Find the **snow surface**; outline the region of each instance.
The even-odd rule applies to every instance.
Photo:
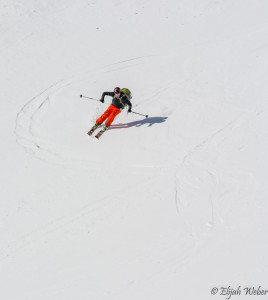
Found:
[[[268,291],[268,204],[268,160],[267,105],[268,89],[268,2],[264,0],[146,0],[80,0],[76,1],[64,0],[0,0],[1,131],[1,139],[0,282],[0,300],[101,300],[134,300],[227,299],[222,295],[210,295],[213,287],[261,287]],[[128,87],[133,93],[133,111],[149,115],[148,119],[123,111],[99,142],[85,135],[96,119],[112,101],[107,96],[105,104],[80,98],[80,94],[99,99],[103,91],[112,91],[115,86]],[[268,293],[264,296],[231,296],[237,299],[268,299]]]

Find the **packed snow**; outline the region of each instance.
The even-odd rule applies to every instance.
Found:
[[[268,119],[267,115],[268,84],[268,2],[264,0],[147,0],[80,0],[76,1],[28,0],[2,0],[0,4],[1,125],[0,130],[2,144],[1,148],[0,273],[0,299],[7,300],[121,300],[268,299],[268,175]],[[106,96],[104,104],[84,98],[80,98],[80,94],[99,99],[104,91],[112,91],[117,86],[129,88],[132,92],[132,111],[149,116],[146,118],[123,110],[99,140],[86,134],[95,122],[111,103],[111,98]],[[252,294],[245,294],[250,287]]]

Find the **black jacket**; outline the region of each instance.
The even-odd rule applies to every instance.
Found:
[[[105,92],[102,94],[101,101],[104,101],[104,97],[106,96],[110,96],[113,97],[112,104],[114,106],[120,109],[122,109],[126,106],[124,105],[128,105],[130,109],[132,108],[132,104],[131,103],[128,99],[126,95],[124,95],[121,91],[119,99],[116,97],[114,92]]]

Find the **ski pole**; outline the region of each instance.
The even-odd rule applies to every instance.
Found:
[[[148,118],[148,115],[144,115],[133,111],[131,111],[132,113],[137,114],[142,116],[146,116],[144,117]]]
[[[81,95],[80,96],[81,99],[82,97],[85,98],[92,100],[99,101],[101,100],[97,99],[85,96]]]

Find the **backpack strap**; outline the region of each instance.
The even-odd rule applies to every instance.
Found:
[[[126,106],[127,105],[122,102],[122,99],[125,95],[128,99],[127,94],[126,96],[123,92],[122,97],[121,95],[118,99],[116,96],[112,97],[115,99],[115,98],[119,100],[119,101],[123,106],[122,111]]]

